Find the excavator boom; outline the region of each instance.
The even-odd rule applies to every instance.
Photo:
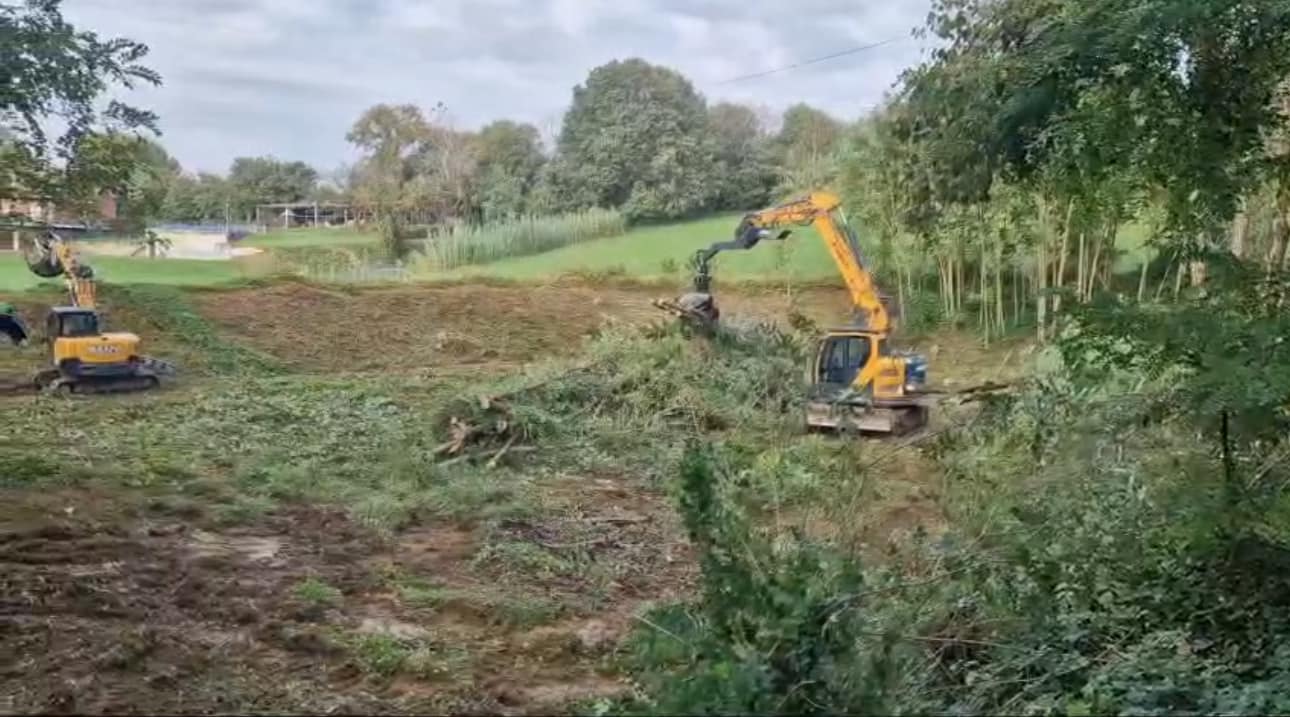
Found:
[[[91,268],[81,263],[70,245],[52,232],[46,232],[35,239],[27,249],[25,257],[29,268],[34,274],[46,278],[62,277],[67,287],[70,306],[95,311],[97,301],[96,288]]]
[[[817,192],[775,207],[744,215],[732,241],[715,243],[697,253],[694,261],[695,267],[694,294],[711,295],[711,261],[722,251],[751,249],[763,240],[785,240],[791,233],[790,226],[813,226],[823,240],[847,287],[857,314],[855,320],[857,327],[878,333],[890,330],[890,317],[871,274],[866,268],[858,239],[846,220],[838,196],[825,192]],[[691,296],[690,303],[698,301]]]
[[[655,304],[708,331],[715,326],[720,314],[711,292],[711,262],[722,251],[751,249],[763,240],[784,240],[791,235],[791,226],[813,226],[825,244],[848,289],[855,313],[852,325],[828,331],[819,343],[812,371],[812,394],[807,406],[807,423],[813,427],[852,428],[867,432],[900,433],[923,426],[927,419],[927,406],[921,393],[926,380],[926,360],[921,356],[891,352],[886,344],[892,321],[873,278],[865,265],[858,239],[847,222],[838,197],[826,192],[817,192],[772,208],[745,215],[731,241],[715,243],[695,254],[694,290],[671,302]]]

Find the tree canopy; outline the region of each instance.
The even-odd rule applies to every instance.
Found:
[[[156,131],[156,114],[104,96],[114,87],[129,89],[141,84],[160,85],[160,76],[142,63],[149,50],[145,44],[123,38],[103,38],[91,31],[77,29],[62,17],[59,0],[30,0],[20,5],[0,4],[0,196],[20,196],[53,199],[66,207],[87,201],[86,192],[95,196],[104,189],[124,186],[133,170],[134,152],[114,136],[135,131]],[[48,127],[64,127],[56,137],[49,137]]]
[[[572,104],[565,117],[557,148],[561,160],[562,182],[568,193],[564,199],[571,207],[622,207],[634,218],[676,217],[707,207],[713,194],[711,179],[716,150],[708,134],[705,102],[688,80],[675,71],[633,59],[612,62],[592,70],[584,84],[574,88]]]

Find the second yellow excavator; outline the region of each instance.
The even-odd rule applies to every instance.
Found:
[[[888,342],[891,325],[889,312],[862,257],[858,239],[847,222],[839,199],[830,193],[818,192],[785,204],[745,215],[731,241],[716,243],[696,254],[693,291],[661,306],[702,325],[713,326],[721,316],[711,291],[711,260],[722,251],[751,249],[763,240],[784,240],[790,236],[792,226],[813,226],[824,241],[845,282],[856,310],[851,324],[827,330],[817,346],[811,372],[812,386],[806,409],[806,423],[814,428],[849,429],[865,433],[902,434],[925,426],[934,398],[926,392],[927,362],[923,355],[892,350]]]
[[[161,375],[173,375],[175,369],[169,363],[141,355],[141,339],[133,333],[102,331],[102,319],[97,309],[96,288],[92,269],[79,261],[71,247],[53,232],[46,232],[36,238],[26,249],[27,265],[33,273],[46,278],[64,277],[71,305],[52,307],[46,319],[45,334],[51,356],[51,366],[37,374],[34,382],[37,389],[65,393],[99,393],[144,390],[159,387]]]

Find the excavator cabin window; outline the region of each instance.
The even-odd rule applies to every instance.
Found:
[[[99,331],[98,315],[91,311],[81,311],[59,312],[55,311],[49,314],[46,328],[47,336],[51,338],[62,337],[86,337],[98,335]]]
[[[821,353],[821,358],[817,374],[817,381],[822,384],[845,386],[853,383],[863,366],[867,363],[871,349],[871,341],[865,336],[844,336],[827,337]]]

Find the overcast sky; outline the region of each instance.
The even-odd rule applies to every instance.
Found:
[[[64,0],[64,15],[73,23],[106,35],[123,35],[151,46],[150,65],[163,75],[164,87],[129,93],[128,100],[160,113],[164,143],[188,170],[224,171],[234,156],[265,155],[305,160],[326,173],[354,156],[343,135],[362,110],[376,102],[446,104],[456,125],[472,129],[498,117],[530,121],[550,131],[590,69],[612,59],[635,57],[681,70],[709,100],[731,99],[780,108],[802,100],[847,118],[858,117],[879,101],[903,68],[919,60],[922,44],[909,33],[926,15],[930,0]],[[896,41],[868,51],[765,77],[730,83],[725,80],[887,40]]]

